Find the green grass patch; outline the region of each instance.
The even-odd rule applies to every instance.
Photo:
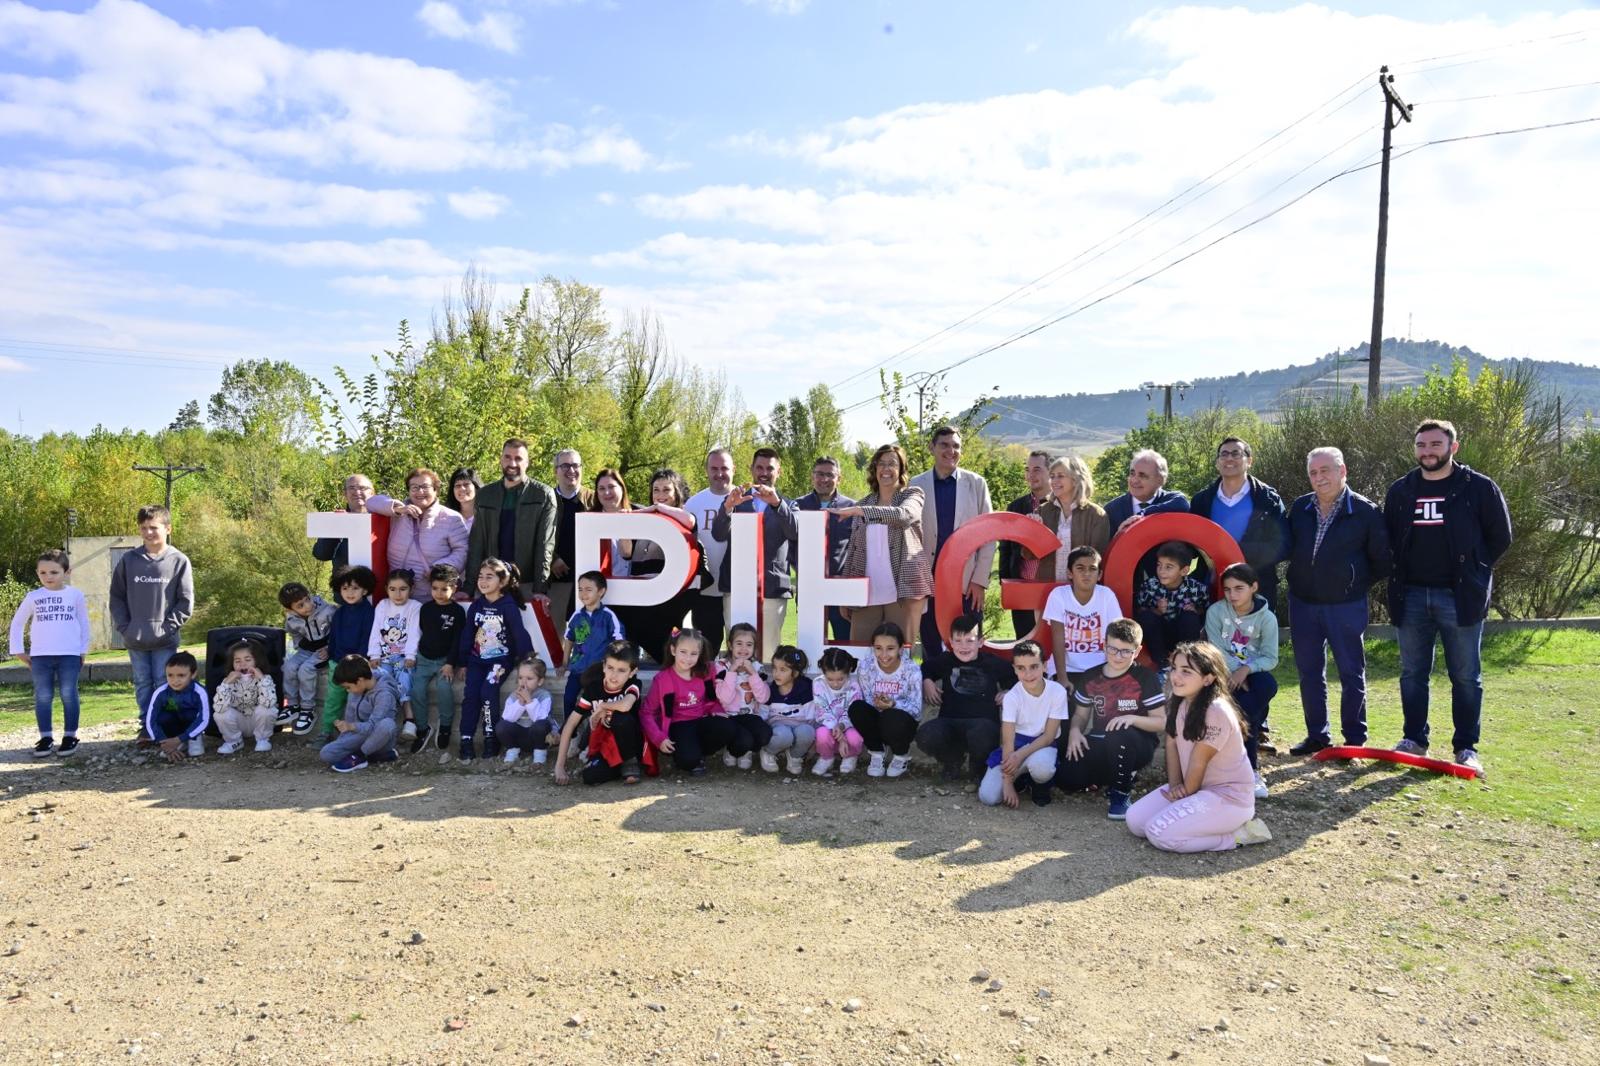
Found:
[[[80,730],[126,720],[131,723],[137,716],[132,682],[102,682],[80,685]],[[30,686],[0,686],[0,733],[25,732],[31,735],[36,729],[32,691]],[[59,698],[53,707],[53,722],[59,737],[62,717]]]

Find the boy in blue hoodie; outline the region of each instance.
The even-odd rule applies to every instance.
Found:
[[[330,585],[338,601],[328,635],[328,652],[330,661],[338,663],[351,654],[366,656],[375,610],[372,597],[377,581],[372,570],[364,566],[351,566],[335,572]],[[320,743],[325,744],[335,738],[335,724],[342,712],[347,698],[347,691],[336,682],[327,686],[323,709]]]
[[[1243,712],[1250,728],[1245,740],[1246,750],[1255,773],[1255,797],[1267,798],[1268,790],[1258,764],[1258,750],[1265,733],[1270,702],[1277,693],[1278,686],[1272,672],[1278,661],[1279,625],[1265,598],[1259,592],[1258,574],[1247,563],[1237,563],[1225,569],[1222,576],[1224,598],[1208,608],[1205,621],[1206,639],[1221,650],[1230,668],[1229,683],[1232,697]]]

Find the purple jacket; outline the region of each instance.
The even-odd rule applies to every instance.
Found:
[[[466,562],[469,529],[461,514],[437,502],[419,520],[404,515],[391,517],[387,551],[389,569],[405,568],[412,570],[418,583],[427,583],[430,566],[447,563],[462,571]],[[377,495],[366,501],[369,513],[390,515],[395,501],[392,497]]]

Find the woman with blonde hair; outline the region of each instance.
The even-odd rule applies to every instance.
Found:
[[[1049,468],[1050,496],[1031,517],[1056,533],[1060,543],[1059,550],[1039,556],[1037,580],[1070,582],[1070,570],[1067,560],[1072,548],[1088,545],[1104,555],[1110,540],[1110,526],[1105,510],[1092,502],[1093,478],[1085,462],[1075,454],[1056,458]]]
[[[893,582],[892,599],[886,590],[874,589],[876,602],[863,607],[845,608],[853,642],[866,643],[881,622],[897,622],[904,633],[915,634],[932,588],[931,561],[922,537],[922,516],[925,500],[922,489],[909,486],[909,463],[905,452],[896,444],[885,444],[875,452],[868,466],[869,490],[855,505],[834,509],[831,513],[842,518],[855,518],[846,551],[843,577],[879,577]]]

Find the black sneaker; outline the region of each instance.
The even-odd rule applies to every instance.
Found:
[[[300,715],[300,709],[296,707],[291,707],[286,705],[281,707],[276,711],[274,726],[283,726],[290,725]]]
[[[439,726],[435,732],[432,742],[436,748],[442,752],[447,752],[450,747],[452,738],[452,729],[448,726]]]
[[[689,771],[691,775],[696,777],[705,776],[709,770],[703,761],[696,765]]]
[[[425,750],[434,734],[434,730],[429,727],[424,727],[411,742],[410,749],[410,754],[415,755]]]
[[[314,715],[309,709],[301,708],[297,712],[293,722],[292,731],[294,735],[305,736],[311,733],[315,723]]]
[[[54,742],[52,736],[41,736],[36,743],[32,753],[34,758],[47,758],[54,754],[55,750]]]
[[[70,735],[63,738],[56,751],[57,756],[63,758],[69,757],[75,754],[80,744],[79,738]]]
[[[475,743],[471,737],[463,736],[460,741],[459,756],[459,761],[463,763],[470,763],[476,758]]]
[[[941,775],[941,779],[946,782],[955,782],[960,780],[965,776],[962,763],[958,762],[946,762],[942,764]]]
[[[1327,739],[1308,737],[1289,749],[1289,755],[1297,757],[1304,757],[1313,755],[1332,746],[1331,742]]]
[[[1035,806],[1041,807],[1049,805],[1052,801],[1053,795],[1053,779],[1045,784],[1034,784],[1031,788],[1031,798]]]
[[[485,737],[484,744],[484,754],[485,758],[493,758],[497,756],[501,753],[501,748],[497,737],[491,733]]]
[[[392,748],[366,757],[369,763],[385,763],[397,761],[399,756],[396,749]]]

